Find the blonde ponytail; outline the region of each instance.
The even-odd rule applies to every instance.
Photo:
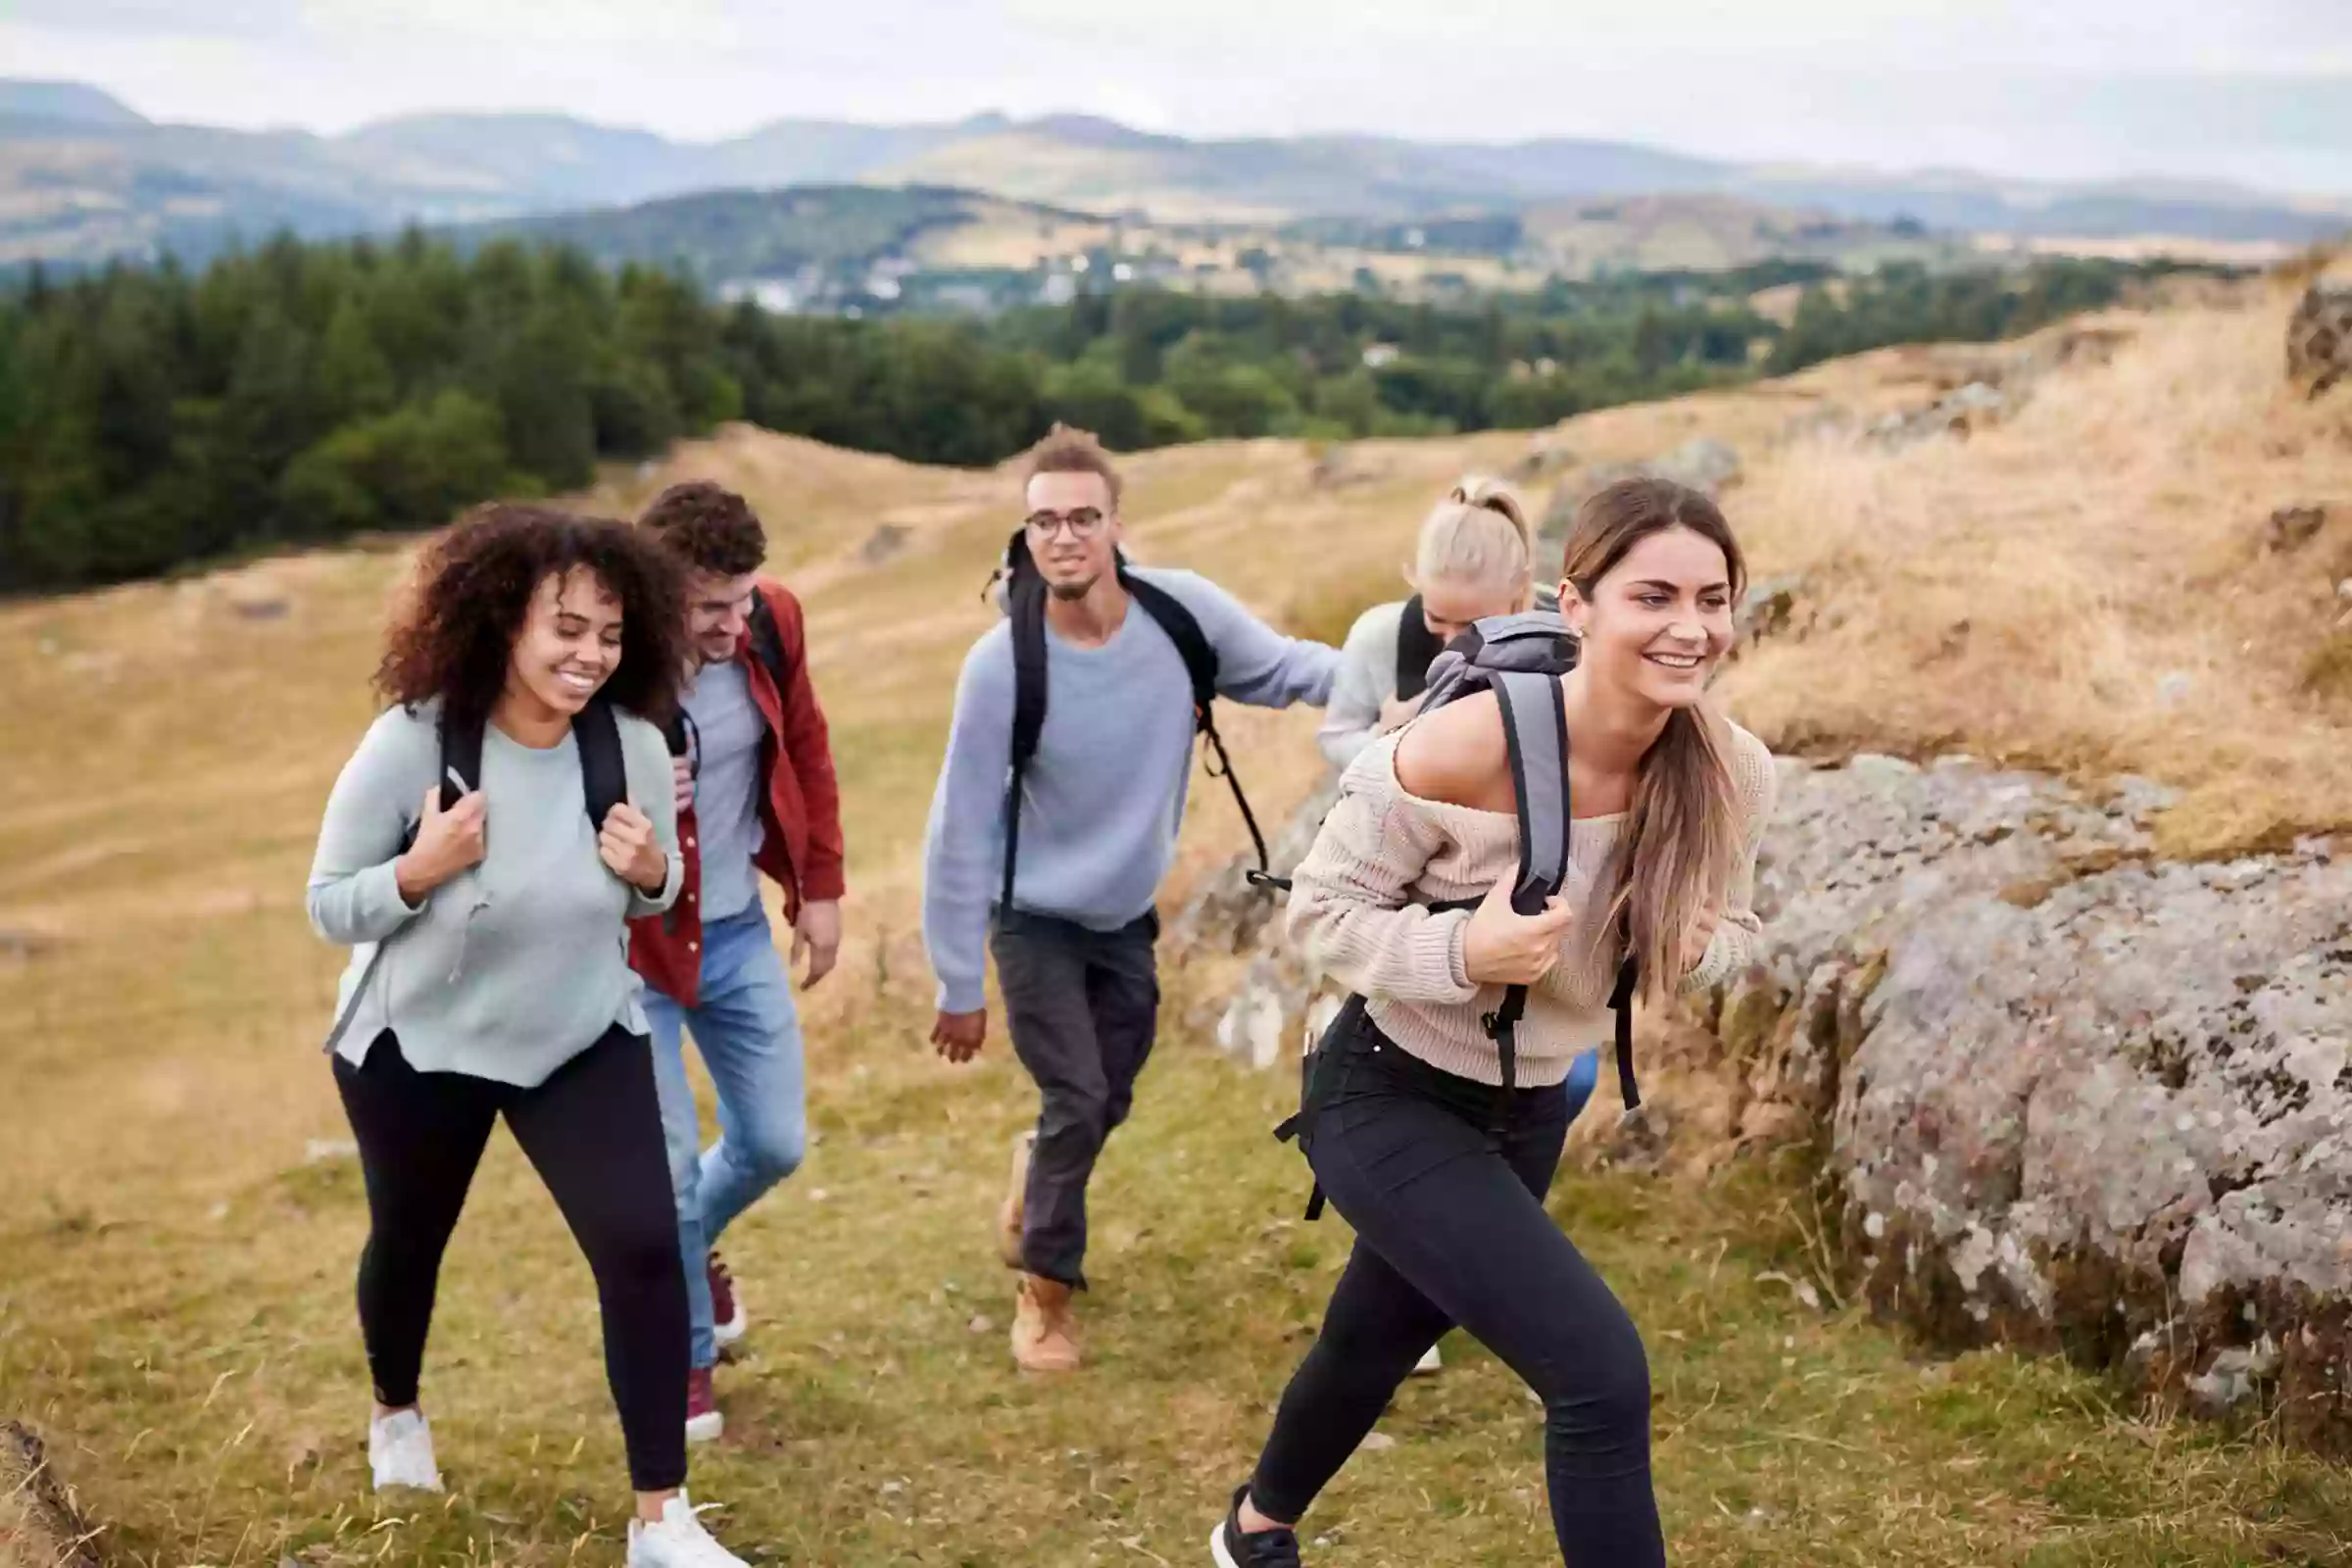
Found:
[[[1534,534],[1522,501],[1508,485],[1493,477],[1471,477],[1455,485],[1423,521],[1411,580],[1417,585],[1442,580],[1502,591],[1525,588],[1532,580]]]

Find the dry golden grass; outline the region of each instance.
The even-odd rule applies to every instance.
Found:
[[[125,1563],[614,1562],[622,1494],[585,1271],[512,1144],[496,1143],[448,1263],[427,1387],[455,1493],[444,1508],[378,1504],[364,1490],[365,1382],[348,1292],[365,1210],[350,1161],[306,1151],[346,1134],[318,1047],[339,958],[308,933],[299,895],[325,788],[371,711],[365,681],[403,551],[333,553],[0,611],[0,932],[38,939],[30,957],[0,942],[0,1409],[35,1423]],[[697,1491],[729,1505],[721,1528],[773,1563],[1187,1563],[1255,1440],[1344,1253],[1344,1227],[1296,1225],[1302,1169],[1265,1136],[1290,1085],[1229,1066],[1171,1024],[1138,1108],[1102,1167],[1094,1370],[1070,1385],[1024,1385],[1003,1365],[1004,1288],[985,1227],[1005,1146],[1030,1098],[1003,1053],[959,1075],[927,1055],[915,850],[961,653],[991,617],[978,592],[1014,509],[1004,475],[927,470],[737,428],[599,487],[594,503],[623,514],[672,476],[711,475],[752,495],[809,609],[813,671],[831,710],[852,845],[852,940],[842,974],[807,1000],[815,1147],[809,1167],[728,1238],[758,1324],[752,1360],[724,1375],[731,1437],[697,1460]],[[2279,501],[2352,497],[2343,408],[2290,406],[2272,391],[2280,302],[2144,318],[2112,368],[2062,371],[2003,429],[1892,457],[1772,439],[1826,402],[1871,412],[1929,401],[1984,357],[1977,350],[1892,351],[1744,392],[1592,416],[1558,434],[1588,462],[1640,457],[1710,430],[1747,454],[1749,476],[1727,500],[1763,571],[1806,571],[1813,628],[1757,650],[1727,682],[1736,710],[1783,745],[1978,749],[2101,773],[2135,766],[2188,786],[2178,841],[2213,847],[2344,819],[2343,708],[2294,690],[2329,617],[2307,581],[2345,540],[2339,522],[2294,557],[2258,560],[2247,542]],[[1741,1167],[1700,1185],[1570,1175],[1554,1207],[1634,1306],[1654,1350],[1660,1488],[1678,1561],[1705,1565],[2323,1563],[2352,1549],[2352,1481],[2265,1441],[2151,1422],[2092,1378],[1998,1354],[1932,1364],[1847,1308],[1803,1309],[1774,1276],[1822,1280],[1805,1207],[1771,1171]],[[1326,484],[1297,443],[1228,444],[1141,456],[1130,473],[1136,554],[1210,571],[1277,617],[1326,627],[1351,596],[1388,596],[1426,504],[1460,472],[1507,467],[1525,436],[1351,446]],[[1419,1565],[1433,1515],[1461,1561],[1544,1561],[1540,1454],[1524,1400],[1494,1361],[1463,1345],[1384,1424],[1398,1446],[1351,1465],[1316,1517],[1320,1561]],[[1254,801],[1271,816],[1314,775],[1310,712],[1236,712],[1225,723]],[[1197,780],[1179,885],[1244,843],[1223,790]],[[1171,972],[1171,1020],[1214,974]],[[881,566],[859,553],[884,523],[906,531]],[[2154,694],[2175,668],[2195,677],[2176,709]]]
[[[1934,441],[1891,457],[1829,441],[1799,445],[1759,467],[1731,503],[1743,539],[1764,570],[1804,572],[1819,625],[1805,637],[1765,644],[1727,676],[1725,698],[1769,740],[1806,750],[1885,749],[1916,756],[1949,749],[2062,769],[2088,780],[2136,771],[2181,786],[2187,796],[2164,826],[2176,853],[2213,855],[2352,824],[2352,701],[2308,676],[2347,609],[2335,586],[2352,572],[2352,418],[2341,402],[2304,403],[2282,385],[2278,352],[2286,301],[2267,294],[2236,309],[2187,311],[2124,321],[2134,334],[2108,366],[2068,368],[2042,380],[2018,417],[1964,441]],[[2334,502],[2328,529],[2299,550],[2267,555],[2262,527],[2276,507]]]

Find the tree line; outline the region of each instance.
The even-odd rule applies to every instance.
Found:
[[[169,262],[55,281],[35,271],[0,295],[0,591],[49,590],[146,576],[234,553],[435,525],[472,500],[583,487],[601,460],[641,459],[729,418],[926,463],[987,466],[1020,449],[1057,418],[1088,425],[1124,450],[1218,436],[1353,437],[1541,425],[1594,407],[1684,392],[1890,341],[2009,334],[2113,299],[2148,269],[2099,262],[2047,262],[2014,274],[1931,275],[1915,268],[1834,283],[1821,269],[1782,263],[1726,274],[1642,274],[1445,307],[1354,294],[1219,299],[1125,288],[981,320],[792,317],[713,303],[683,277],[640,266],[608,271],[565,245],[490,244],[466,256],[414,231],[391,243],[277,241],[192,271]],[[1758,313],[1748,295],[1781,282],[1807,287],[1788,326]]]

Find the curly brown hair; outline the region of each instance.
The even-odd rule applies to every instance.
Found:
[[[689,481],[670,486],[656,497],[639,518],[639,527],[653,535],[689,567],[731,578],[758,570],[765,559],[768,547],[761,523],[743,497],[710,481]]]
[[[622,602],[622,653],[602,693],[612,704],[657,724],[666,724],[676,710],[686,660],[683,578],[679,567],[654,541],[615,519],[583,516],[546,506],[494,503],[473,509],[420,554],[412,585],[392,621],[374,684],[388,701],[410,707],[438,696],[453,722],[485,723],[506,685],[513,650],[534,593],[546,578],[585,566]]]

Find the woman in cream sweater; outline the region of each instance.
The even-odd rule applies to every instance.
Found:
[[[1369,746],[1350,767],[1313,849],[1297,872],[1289,928],[1317,967],[1365,998],[1327,1036],[1303,1137],[1318,1181],[1358,1237],[1318,1339],[1289,1385],[1256,1469],[1211,1539],[1221,1568],[1296,1568],[1295,1524],[1366,1435],[1416,1359],[1449,1327],[1463,1327],[1513,1368],[1544,1403],[1547,1486],[1559,1550],[1569,1568],[1653,1568],[1666,1560],[1649,1469],[1649,1380],[1642,1343],[1623,1305],[1544,1209],[1568,1123],[1559,1084],[1575,1054],[1609,1039],[1611,981],[1629,950],[1651,999],[1718,983],[1748,962],[1759,924],[1750,906],[1754,860],[1775,794],[1770,754],[1703,701],[1709,674],[1729,648],[1744,562],[1721,512],[1699,493],[1664,481],[1637,478],[1604,489],[1585,504],[1566,546],[1561,611],[1584,644],[1578,667],[1563,679],[1570,746],[1571,865],[1561,896],[1533,917],[1512,911],[1518,838],[1504,723],[1491,692],[1446,705]],[[1517,1037],[1517,1088],[1504,1102],[1497,1050],[1480,1021],[1509,984],[1530,987]],[[1477,908],[1435,912],[1429,905],[1483,898]]]

